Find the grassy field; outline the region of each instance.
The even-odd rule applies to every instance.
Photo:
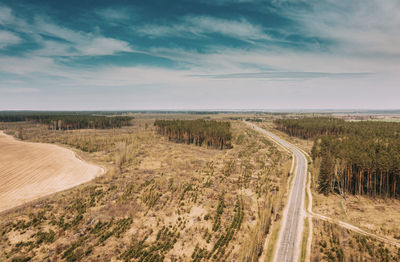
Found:
[[[232,123],[232,148],[221,150],[171,142],[156,133],[153,126],[154,119],[196,119],[201,117],[194,115],[161,115],[137,114],[132,126],[106,130],[91,130],[55,131],[38,124],[20,123],[1,123],[0,129],[28,141],[55,143],[75,150],[80,157],[106,167],[108,173],[87,183],[0,214],[0,260],[24,259],[31,258],[38,261],[63,259],[67,261],[105,261],[109,260],[160,261],[226,261],[236,260],[252,261],[262,254],[265,240],[274,224],[280,219],[285,197],[291,160],[289,156],[276,147],[263,136],[248,128],[241,121],[229,120],[232,116],[222,115],[200,116],[204,118],[227,119]]]
[[[313,222],[314,231],[312,247],[311,261],[374,261],[378,262],[385,261],[400,261],[400,249],[388,244],[377,241],[371,237],[361,235],[340,227],[334,224],[316,219],[314,219]]]
[[[313,205],[313,211],[317,213],[338,219],[356,226],[366,231],[400,241],[400,201],[392,199],[374,199],[362,196],[354,196],[348,195],[345,199],[338,195],[333,195],[325,196],[314,192]]]

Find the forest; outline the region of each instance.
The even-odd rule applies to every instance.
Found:
[[[277,129],[286,133],[292,136],[295,136],[304,139],[308,139],[323,135],[338,135],[344,133],[344,126],[346,122],[342,119],[325,117],[321,118],[313,118],[291,119],[278,119],[274,121]]]
[[[319,191],[326,194],[335,192],[345,196],[346,193],[357,195],[367,195],[373,197],[381,197],[400,198],[400,123],[371,121],[349,122],[340,119],[330,118],[305,118],[301,119],[294,119],[276,120],[275,123],[278,129],[294,136],[306,139],[314,139],[314,144],[312,150],[312,158],[319,164],[320,173],[318,179]]]
[[[118,128],[130,125],[131,121],[134,117],[122,116],[110,116],[98,115],[86,114],[78,113],[80,114],[64,113],[51,113],[53,112],[45,113],[23,113],[19,112],[17,113],[4,113],[0,114],[0,122],[17,122],[26,121],[43,124],[47,125],[49,129],[56,130],[90,129],[97,129]]]
[[[158,133],[167,137],[170,141],[174,141],[180,143],[194,144],[198,146],[206,145],[208,147],[219,149],[231,148],[231,139],[230,122],[222,122],[211,120],[196,119],[198,120],[156,120],[154,124],[156,127]]]

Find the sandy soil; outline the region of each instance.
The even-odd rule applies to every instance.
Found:
[[[88,181],[101,174],[104,173],[104,169],[95,165],[87,163],[77,158],[73,151],[55,145],[38,143],[22,142],[0,131],[0,212],[17,206],[27,202],[59,191],[67,189]]]

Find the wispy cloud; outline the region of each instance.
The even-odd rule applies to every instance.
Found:
[[[79,50],[81,54],[86,55],[110,55],[119,52],[132,52],[132,50],[127,42],[111,38],[101,37],[94,37],[87,41],[77,42],[75,48]]]
[[[6,7],[0,7],[0,22],[2,25],[27,34],[44,48],[34,51],[35,55],[62,56],[80,56],[109,55],[121,52],[131,52],[132,50],[129,43],[121,40],[105,37],[98,33],[76,31],[63,26],[58,25],[49,18],[43,17],[38,15],[33,18],[33,23],[28,23],[24,18],[16,17],[10,8]],[[20,40],[16,36],[4,31],[0,31],[0,43],[9,44]]]
[[[400,33],[399,35],[400,21],[399,11],[400,9],[400,2],[396,0],[388,0],[384,1],[374,0],[356,0],[352,1],[311,1],[305,2],[310,6],[307,8],[293,8],[286,6],[278,11],[294,20],[297,24],[295,30],[303,35],[331,40],[336,45],[332,45],[331,51],[334,52],[346,53],[353,56],[360,55],[400,55]]]
[[[0,24],[2,25],[6,24],[15,19],[11,9],[5,6],[0,6]]]
[[[348,78],[363,77],[371,75],[371,73],[345,73],[347,72],[339,73],[315,72],[298,72],[276,71],[269,72],[245,73],[219,74],[201,75],[192,75],[195,77],[209,78],[222,79],[249,79],[253,78],[258,79],[292,79],[297,80],[301,79],[324,78],[332,78],[330,79],[337,78]]]
[[[167,26],[156,24],[150,24],[137,28],[138,33],[152,37],[204,37],[210,34],[219,34],[245,41],[252,40],[263,39],[265,40],[270,38],[263,30],[261,26],[252,24],[243,18],[235,20],[235,19],[230,20],[207,16],[188,16],[183,18],[181,22]]]
[[[67,46],[71,48],[70,53],[57,54],[60,55],[110,55],[119,52],[131,52],[132,50],[127,42],[116,39],[104,37],[98,34],[79,32],[63,27],[47,21],[43,18],[37,17],[35,20],[34,30],[39,34],[58,38],[64,41],[63,44],[59,44],[58,47],[65,46],[61,50],[66,50]],[[46,45],[47,40],[42,40],[42,43]],[[54,41],[50,40],[51,45],[54,46]],[[58,49],[56,47],[53,51]]]
[[[123,21],[133,18],[131,17],[136,17],[137,14],[132,10],[131,9],[115,8],[106,8],[102,9],[99,9],[95,10],[95,14],[97,14],[100,18],[105,19],[112,21]]]
[[[21,38],[18,36],[8,31],[2,30],[0,30],[0,49],[5,47],[11,45],[17,44],[21,42]]]

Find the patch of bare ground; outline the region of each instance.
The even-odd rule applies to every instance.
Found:
[[[8,135],[0,131],[0,212],[38,198],[63,190],[67,189],[88,181],[103,173],[103,169],[97,166],[85,162],[77,158],[73,151],[53,145],[40,143],[21,142]]]
[[[155,133],[152,125],[154,120],[147,116],[142,119],[135,119],[135,126],[112,130],[50,131],[40,126],[28,124],[9,124],[5,126],[10,133],[17,133],[23,127],[23,139],[56,143],[86,151],[85,157],[109,168],[107,174],[85,184],[26,205],[1,216],[0,223],[0,260],[10,260],[14,258],[30,258],[34,260],[101,261],[113,260],[132,261],[255,261],[263,251],[263,244],[272,224],[280,218],[291,164],[289,156],[281,151],[266,138],[237,121],[232,121],[233,148],[228,150],[217,150],[191,145],[173,143]]]

